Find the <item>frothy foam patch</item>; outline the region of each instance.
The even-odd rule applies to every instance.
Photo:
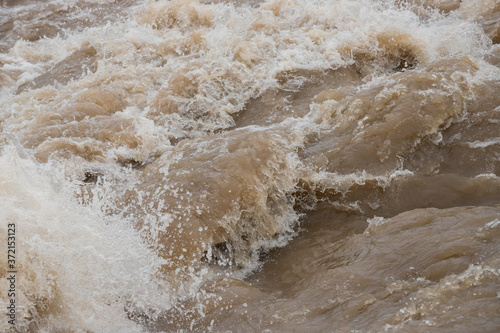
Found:
[[[127,319],[129,313],[137,311],[154,317],[160,311],[169,307],[172,301],[168,282],[160,279],[157,274],[162,262],[143,242],[131,226],[130,221],[104,215],[100,210],[90,206],[79,205],[73,195],[76,186],[69,184],[56,166],[38,164],[32,160],[20,157],[16,149],[9,145],[3,148],[1,159],[1,179],[0,183],[1,207],[1,221],[16,224],[18,275],[17,300],[20,305],[17,315],[19,326],[27,330],[38,328],[48,330],[82,330],[98,331],[104,329],[114,330],[141,331],[139,326]],[[7,267],[6,255],[1,258],[2,268]],[[6,230],[2,227],[1,236],[6,239]]]

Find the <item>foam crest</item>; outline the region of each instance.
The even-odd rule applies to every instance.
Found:
[[[17,232],[18,291],[17,300],[21,306],[18,310],[19,327],[28,330],[64,331],[83,330],[97,331],[104,329],[114,330],[141,331],[140,327],[127,319],[129,312],[140,311],[154,316],[160,309],[169,307],[171,297],[167,283],[157,279],[157,272],[162,262],[147,247],[134,231],[128,221],[107,216],[90,206],[80,206],[73,197],[74,188],[66,182],[57,167],[37,164],[33,159],[21,158],[11,144],[3,148],[1,160],[1,220],[6,223],[16,223]],[[2,279],[5,279],[6,255],[2,255]],[[6,229],[2,228],[2,237],[6,238]]]

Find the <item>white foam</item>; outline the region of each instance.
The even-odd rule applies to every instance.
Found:
[[[57,168],[50,165],[40,165],[29,159],[20,158],[15,148],[11,145],[4,147],[0,161],[0,221],[16,224],[17,258],[19,277],[17,301],[24,306],[18,314],[18,320],[29,315],[35,303],[45,299],[46,304],[53,304],[62,310],[51,313],[56,321],[50,321],[47,328],[68,331],[88,330],[93,331],[141,331],[141,328],[127,318],[126,308],[154,315],[158,311],[169,307],[171,296],[166,282],[157,279],[156,274],[162,262],[142,241],[127,220],[105,215],[93,206],[80,206],[73,194],[74,190]],[[2,225],[1,234],[4,239],[6,230]]]
[[[483,141],[466,142],[467,145],[471,148],[476,148],[474,149],[481,148],[486,148],[495,145],[500,144],[500,138],[494,138],[496,139],[491,139]]]

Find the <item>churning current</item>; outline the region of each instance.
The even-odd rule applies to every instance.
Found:
[[[170,0],[2,0],[0,6],[0,276],[1,332],[499,332],[500,326],[500,2],[496,0]],[[8,237],[15,237],[15,266],[8,255]],[[15,302],[15,322],[9,315],[11,301]],[[8,229],[15,224],[15,236]]]

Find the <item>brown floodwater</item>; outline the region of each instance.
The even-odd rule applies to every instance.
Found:
[[[245,0],[168,0],[153,1],[125,0],[17,1],[0,1],[0,239],[8,240],[8,225],[16,224],[15,297],[10,292],[7,245],[0,250],[1,303],[4,309],[15,299],[15,323],[6,314],[0,322],[0,331],[27,332],[498,332],[500,327],[500,4],[495,0]]]

